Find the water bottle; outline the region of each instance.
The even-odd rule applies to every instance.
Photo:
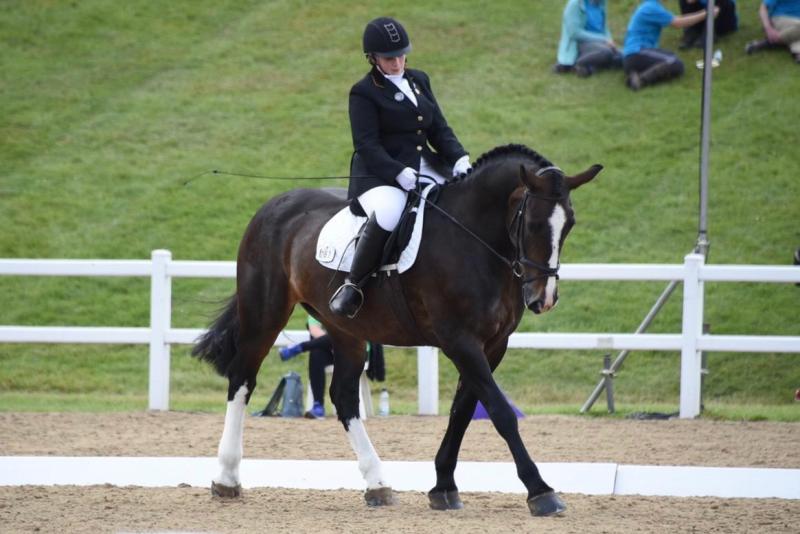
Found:
[[[389,394],[386,388],[383,388],[379,396],[378,416],[388,416],[390,411],[389,402]]]
[[[722,60],[722,51],[721,49],[717,49],[714,53],[712,59],[712,67],[716,67],[720,65]]]

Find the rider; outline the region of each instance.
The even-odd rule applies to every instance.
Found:
[[[429,176],[439,183],[444,183],[447,176],[464,176],[471,170],[469,156],[449,126],[432,92],[428,75],[422,71],[405,68],[407,54],[412,48],[406,29],[395,18],[381,17],[368,22],[363,35],[363,51],[372,68],[369,73],[352,87],[349,96],[349,112],[354,148],[348,198],[355,199],[369,218],[356,245],[350,273],[331,298],[329,306],[334,313],[353,318],[363,304],[362,288],[370,275],[379,265],[386,240],[398,223],[407,199],[408,191],[415,188],[419,173]]]

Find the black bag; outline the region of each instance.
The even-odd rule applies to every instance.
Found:
[[[298,373],[291,371],[282,377],[276,389],[263,410],[253,413],[253,416],[274,416],[279,415],[282,417],[302,417],[304,412],[303,387],[301,378]],[[278,409],[279,402],[282,406]]]

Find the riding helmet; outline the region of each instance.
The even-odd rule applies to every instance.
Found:
[[[363,38],[363,49],[365,54],[374,54],[385,57],[397,57],[406,54],[411,51],[411,44],[407,33],[404,27],[396,20],[390,17],[379,17],[368,23],[364,31]]]

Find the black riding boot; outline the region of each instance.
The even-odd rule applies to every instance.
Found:
[[[345,283],[339,287],[330,300],[329,305],[330,310],[336,314],[352,318],[357,314],[363,304],[364,296],[361,288],[366,284],[368,278],[377,267],[383,253],[384,246],[391,232],[381,229],[374,215],[367,222],[363,231],[357,242],[349,275],[345,278]]]

